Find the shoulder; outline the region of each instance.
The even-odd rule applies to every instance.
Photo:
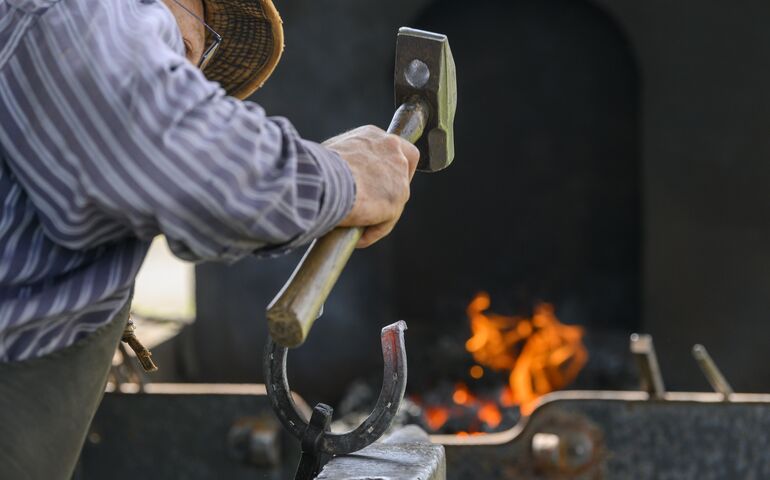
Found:
[[[154,51],[169,49],[175,53],[184,55],[184,47],[178,25],[169,9],[159,0],[6,0],[13,3],[27,4],[30,8],[35,5],[39,13],[46,12],[40,16],[41,27],[62,35],[68,35],[72,41],[80,43],[85,47],[94,47],[92,54],[99,55],[99,50],[118,49],[112,53],[122,54],[129,50],[138,55],[146,54],[148,49]]]
[[[127,86],[136,75],[149,76],[155,70],[184,61],[184,47],[179,29],[173,15],[161,0],[57,0],[53,8],[49,8],[40,18],[35,27],[38,31],[37,39],[50,49],[50,54],[59,57],[56,61],[67,65],[69,70],[76,76],[89,75],[117,89]]]
[[[176,85],[190,83],[186,78],[178,79],[188,71],[195,70],[184,57],[184,47],[178,25],[172,13],[160,0],[57,0],[45,11],[33,13],[37,18],[23,36],[22,45],[13,54],[28,73],[31,91],[53,89],[61,94],[58,98],[67,98],[99,111],[100,115],[109,110],[127,112],[160,99],[165,91],[174,92],[180,90]]]

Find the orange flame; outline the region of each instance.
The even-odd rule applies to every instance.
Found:
[[[446,423],[449,418],[449,409],[442,407],[427,407],[424,412],[426,421],[429,427],[434,431],[436,431],[442,427]]]
[[[480,292],[470,303],[467,308],[472,334],[465,347],[478,364],[496,370],[509,371],[509,389],[500,400],[503,405],[519,405],[522,415],[530,415],[539,397],[565,387],[574,380],[588,359],[588,353],[582,342],[583,331],[582,327],[562,324],[555,316],[553,307],[546,303],[538,304],[531,319],[486,313],[491,303],[488,293]]]
[[[502,414],[496,404],[490,402],[484,404],[481,408],[478,413],[478,418],[492,428],[499,426],[502,421]]]
[[[453,400],[455,404],[462,405],[466,405],[474,400],[467,387],[465,384],[459,383],[456,387],[453,396]]]

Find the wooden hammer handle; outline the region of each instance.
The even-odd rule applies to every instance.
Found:
[[[323,305],[349,259],[363,232],[362,228],[339,227],[312,243],[290,278],[268,307],[267,312],[268,327],[271,336],[276,343],[285,347],[294,347],[304,343],[314,322],[318,317]],[[414,144],[422,135],[428,120],[429,107],[425,101],[418,97],[413,97],[397,110],[387,131]]]

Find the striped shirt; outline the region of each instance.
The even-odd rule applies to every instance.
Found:
[[[0,309],[0,361],[17,361],[41,356],[68,346],[108,322],[129,297],[134,280],[153,236],[164,233],[174,253],[184,259],[233,261],[251,254],[271,255],[303,244],[333,228],[352,207],[355,186],[349,169],[340,157],[317,144],[301,139],[287,119],[267,117],[257,104],[232,98],[185,59],[180,31],[170,11],[160,0],[0,0]]]

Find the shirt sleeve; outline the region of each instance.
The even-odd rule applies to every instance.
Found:
[[[138,82],[129,107],[136,117],[126,134],[148,145],[156,145],[155,154],[131,155],[129,161],[139,170],[158,174],[145,175],[140,185],[143,194],[156,199],[147,209],[140,205],[122,204],[116,211],[113,205],[103,205],[132,224],[135,232],[142,232],[144,222],[156,223],[177,255],[189,259],[223,258],[234,259],[250,253],[271,255],[306,243],[333,228],[352,207],[355,185],[346,163],[336,154],[316,143],[302,139],[288,120],[278,117],[268,118],[257,104],[226,97],[219,87],[206,81],[197,70],[183,59],[175,70],[157,72],[153,77]],[[109,195],[109,188],[99,188],[109,179],[98,175],[90,178],[94,202]],[[146,97],[161,101],[145,102]]]
[[[86,248],[114,239],[116,232],[126,232],[147,239],[162,232],[177,255],[188,260],[216,259],[235,260],[251,253],[273,254],[308,242],[333,228],[352,208],[356,187],[348,166],[338,155],[316,143],[302,139],[287,119],[267,116],[258,104],[229,97],[183,57],[170,28],[177,28],[170,14],[160,5],[149,6],[156,10],[141,10],[139,2],[113,2],[134,5],[123,16],[144,23],[124,26],[109,18],[94,18],[94,29],[84,34],[66,29],[68,11],[60,3],[61,11],[46,13],[65,17],[39,23],[38,45],[32,45],[27,66],[9,81],[18,81],[19,113],[36,118],[20,127],[33,158],[17,167],[23,180],[59,176],[46,182],[61,193],[65,206],[48,201],[46,192],[34,196],[50,236],[69,247]],[[120,228],[104,226],[107,219]],[[24,60],[24,51],[20,48],[17,56]],[[39,137],[39,146],[30,145]]]
[[[157,155],[131,156],[139,170],[158,172],[145,179],[143,190],[147,192],[163,190],[172,197],[168,209],[165,201],[158,201],[149,221],[156,221],[176,253],[185,258],[235,258],[250,252],[272,254],[304,244],[325,233],[337,224],[352,207],[355,185],[346,163],[336,154],[316,143],[302,139],[288,120],[280,117],[266,117],[263,109],[253,102],[244,102],[225,96],[219,86],[206,81],[198,70],[182,59],[177,68],[158,72],[148,79],[140,79],[131,95],[130,111],[134,112],[131,135],[148,139],[157,146]],[[126,210],[135,213],[125,219],[137,223],[135,230],[141,232],[142,210],[125,205]],[[190,215],[190,222],[185,221],[180,211]],[[184,223],[179,231],[175,227],[180,221]],[[196,225],[206,225],[204,233]]]

